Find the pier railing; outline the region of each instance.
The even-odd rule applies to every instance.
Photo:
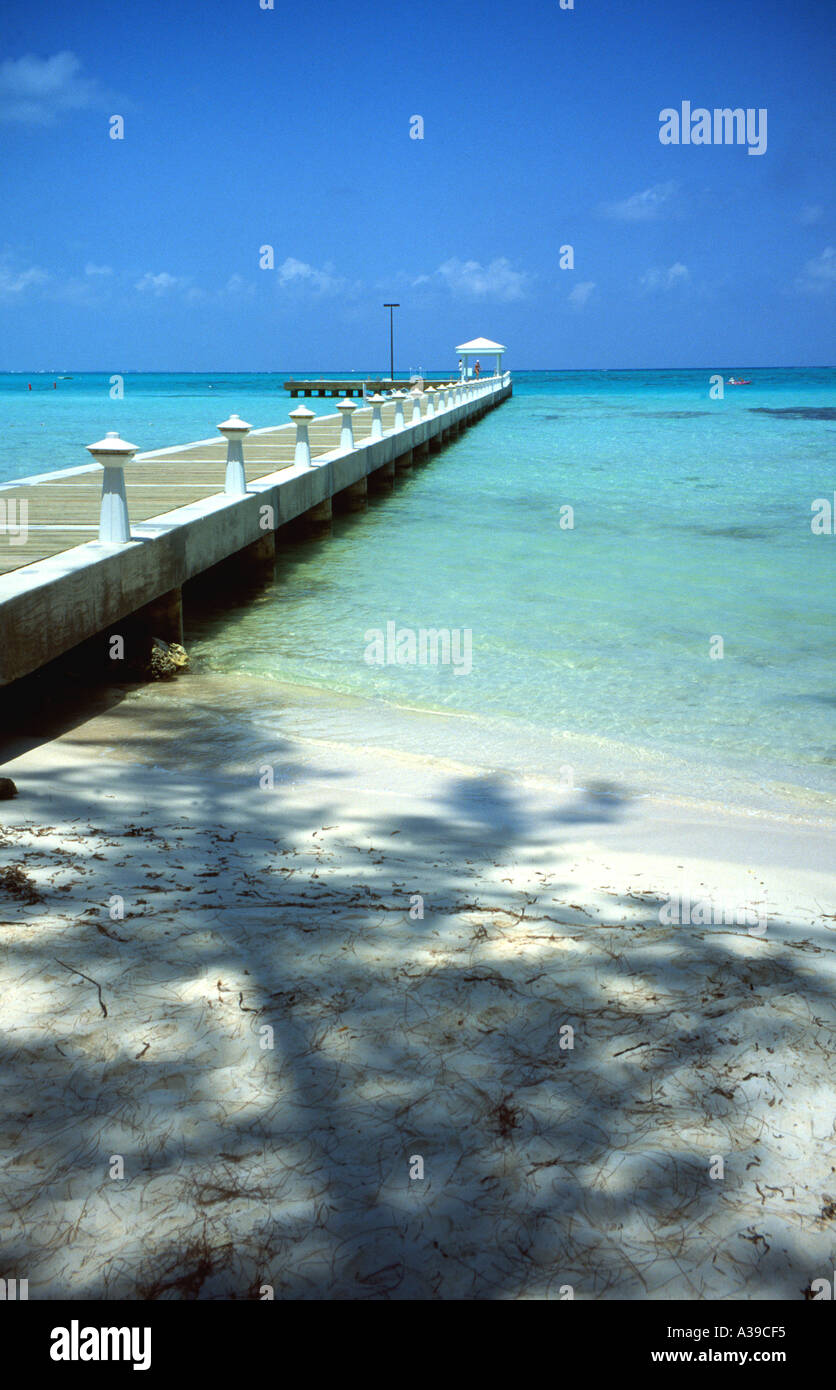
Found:
[[[444,386],[393,392],[385,396],[379,393],[364,398],[366,405],[360,408],[347,397],[337,404],[341,425],[339,454],[356,449],[353,415],[366,416],[371,412],[370,441],[379,440],[411,428],[420,421],[455,411],[473,401],[487,398],[510,384],[510,372],[499,375],[465,378]],[[116,432],[110,432],[105,439],[86,448],[103,468],[102,496],[98,539],[103,545],[126,544],[132,540],[123,467],[137,455],[137,446],[122,441]],[[244,464],[243,444],[253,427],[234,414],[217,428],[227,441],[227,450],[224,494],[229,497],[241,497],[247,494]],[[294,429],[294,466],[305,468],[315,467],[333,456],[331,452],[321,455],[314,461],[311,448],[310,429],[314,421],[328,421],[334,417],[320,416],[302,404],[288,413]],[[385,405],[395,404],[394,421],[385,427],[382,412]],[[413,403],[407,419],[405,407],[407,400]]]

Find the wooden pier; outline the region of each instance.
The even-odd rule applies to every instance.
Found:
[[[181,640],[183,583],[232,557],[261,568],[276,555],[276,534],[290,521],[328,530],[333,505],[362,509],[368,491],[389,490],[396,476],[445,444],[512,394],[510,373],[383,398],[378,394],[364,407],[343,399],[335,415],[317,416],[302,405],[290,413],[290,424],[254,430],[234,416],[220,427],[223,436],[140,454],[113,435],[88,449],[101,462],[0,485],[0,687],[24,677],[65,652],[131,618],[147,622],[149,633],[167,641]]]
[[[301,380],[290,379],[284,383],[284,388],[293,397],[304,396],[308,397],[367,396],[379,393],[411,389],[412,381],[400,381],[389,379],[343,380],[320,378],[319,379]],[[423,387],[436,389],[457,384],[455,378],[422,379]]]

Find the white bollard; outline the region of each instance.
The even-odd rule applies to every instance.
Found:
[[[296,425],[296,437],[294,459],[294,465],[304,465],[310,467],[312,463],[308,428],[310,421],[316,418],[315,414],[303,405],[289,413],[289,417]]]
[[[412,423],[416,423],[420,422],[422,417],[421,410],[421,400],[424,393],[416,386],[410,393],[412,400]]]
[[[340,413],[341,421],[340,448],[345,451],[352,451],[355,446],[353,430],[353,413],[358,407],[350,398],[346,398],[338,403],[337,408]]]
[[[405,427],[404,408],[404,402],[407,398],[407,393],[399,390],[392,394],[395,402],[395,416],[394,429],[401,429]]]
[[[381,410],[385,400],[381,394],[377,393],[369,398],[369,403],[373,408],[373,413],[370,437],[373,441],[383,438],[383,431]]]
[[[434,387],[428,388],[426,393],[427,401],[427,416],[432,417],[435,412],[435,400],[436,392]]]
[[[252,428],[236,414],[232,414],[229,419],[217,426],[218,430],[227,440],[227,456],[224,493],[230,496],[240,496],[246,494],[247,489],[243,453],[243,440]]]
[[[116,430],[107,433],[103,440],[85,447],[96,463],[100,463],[104,470],[103,474],[99,534],[99,542],[106,544],[121,544],[129,542],[131,538],[124,474],[124,465],[137,453],[137,446],[121,440]]]

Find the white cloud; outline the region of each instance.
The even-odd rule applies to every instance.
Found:
[[[135,288],[139,291],[145,293],[151,293],[159,297],[167,292],[183,286],[185,281],[166,272],[161,272],[157,275],[147,271],[144,276],[136,283]]]
[[[819,223],[823,218],[824,214],[824,210],[822,206],[817,204],[805,204],[802,208],[799,217],[799,221],[804,225],[813,225]]]
[[[254,296],[255,286],[237,273],[233,273],[221,288],[207,289],[191,283],[189,277],[178,277],[165,272],[157,274],[147,272],[135,286],[138,291],[158,297],[173,294],[180,296],[187,305],[211,304],[226,304],[230,301]]]
[[[43,284],[49,277],[41,268],[34,266],[22,271],[13,270],[6,264],[0,264],[0,297],[10,299],[23,294],[32,286]]]
[[[820,293],[832,288],[836,285],[836,248],[828,245],[819,256],[808,261],[804,267],[803,271],[796,281],[796,288],[806,292],[816,292]]]
[[[81,76],[81,62],[72,52],[63,51],[47,58],[40,58],[32,54],[16,59],[8,59],[0,65],[0,120],[28,124],[51,125],[62,112],[88,108],[101,102],[105,97],[96,80]]]
[[[277,271],[279,287],[284,288],[291,286],[302,286],[313,290],[318,293],[330,293],[343,291],[346,281],[334,273],[334,267],[330,262],[320,269],[293,257],[287,257]]]
[[[668,290],[690,281],[690,273],[684,264],[677,262],[667,268],[651,268],[641,278],[641,285],[648,290]]]
[[[100,292],[105,286],[106,280],[99,278],[81,277],[75,276],[65,280],[51,280],[48,290],[49,297],[56,300],[70,303],[80,307],[91,307],[103,304]]]
[[[255,287],[253,283],[244,279],[239,273],[232,273],[220,294],[231,297],[244,296],[252,297],[255,291]]]
[[[602,204],[601,209],[605,215],[618,220],[629,221],[644,221],[656,219],[674,206],[678,186],[674,181],[656,185],[632,195],[624,200]]]
[[[527,289],[529,278],[526,273],[514,270],[506,257],[493,259],[486,267],[476,260],[463,261],[457,258],[448,259],[435,272],[452,292],[478,298],[491,298],[507,301],[522,299]],[[413,284],[423,283],[435,277],[420,276]]]
[[[252,298],[255,293],[255,285],[237,273],[233,273],[222,287],[209,291],[204,290],[198,287],[190,287],[185,292],[186,302],[195,304],[200,303],[214,304],[228,306],[230,302],[235,303],[247,298]]]
[[[596,287],[596,282],[581,282],[571,291],[568,297],[568,301],[574,308],[579,309],[585,305]]]
[[[94,307],[108,300],[119,290],[125,291],[130,282],[125,272],[115,272],[112,267],[89,262],[85,265],[83,274],[67,278],[35,266],[23,268],[14,265],[14,253],[8,249],[0,253],[0,299],[11,300],[33,287],[44,286],[43,292],[49,299],[66,301],[82,306]],[[174,297],[189,305],[206,304],[225,305],[254,295],[255,285],[234,272],[221,288],[207,289],[194,285],[189,277],[176,276],[166,271],[156,273],[148,271],[134,283],[134,290],[148,298]]]

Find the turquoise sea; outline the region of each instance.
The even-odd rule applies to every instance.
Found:
[[[836,535],[813,534],[811,504],[836,490],[836,369],[747,369],[736,365],[687,371],[515,372],[513,398],[359,515],[337,519],[331,540],[295,545],[280,555],[276,583],[259,601],[197,624],[191,636],[194,653],[208,670],[330,690],[373,702],[383,725],[392,706],[473,718],[536,756],[534,771],[558,770],[564,740],[597,748],[597,766],[605,765],[607,751],[661,768],[684,756],[709,790],[738,775],[762,789],[780,783],[814,795],[833,787],[836,758],[834,662],[836,601]],[[85,445],[114,427],[143,450],[213,435],[215,423],[235,409],[256,426],[281,423],[294,404],[282,390],[287,372],[273,375],[127,375],[124,400],[110,400],[108,376],[0,376],[0,480],[83,463]],[[457,676],[453,666],[368,665],[366,634],[393,622],[400,628],[470,629],[473,671]],[[725,385],[723,399],[709,398],[713,372],[752,379],[748,387]],[[310,400],[319,413],[333,413],[332,402]]]

